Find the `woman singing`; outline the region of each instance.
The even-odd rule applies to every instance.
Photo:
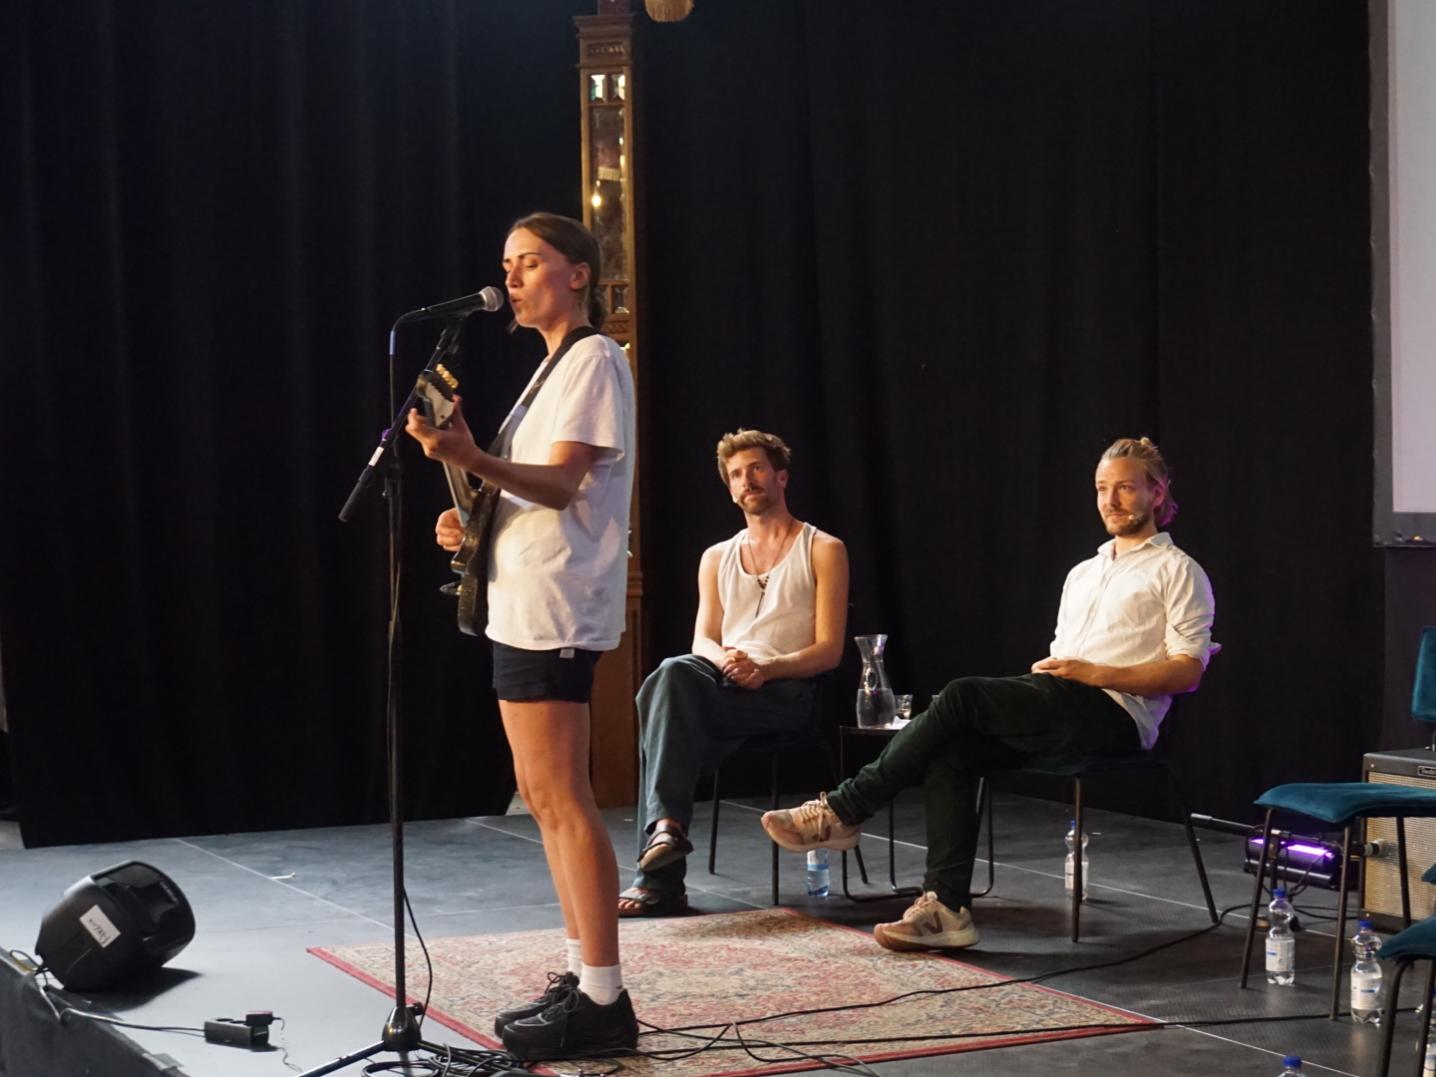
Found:
[[[508,459],[488,454],[477,446],[457,406],[449,426],[439,431],[412,411],[405,426],[429,457],[457,465],[502,491],[495,514],[488,588],[488,635],[493,647],[494,684],[522,798],[537,821],[566,928],[567,968],[536,1001],[499,1014],[494,1024],[506,1048],[523,1059],[587,1056],[635,1047],[638,1026],[620,975],[615,897],[618,887],[615,853],[595,803],[589,778],[590,698],[594,666],[601,652],[617,648],[624,624],[629,516],[635,452],[635,392],[626,356],[614,341],[598,333],[605,313],[597,292],[602,267],[598,242],[580,221],[539,212],[517,220],[508,233],[502,262],[515,323],[543,336],[548,354],[533,376],[552,370],[515,429]],[[455,509],[437,519],[437,544],[452,552],[464,534]]]

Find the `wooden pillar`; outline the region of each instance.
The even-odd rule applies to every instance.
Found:
[[[580,47],[579,74],[584,221],[599,239],[604,264],[600,285],[609,314],[603,331],[624,347],[641,401],[640,324],[643,293],[638,239],[641,203],[639,195],[634,20],[628,2],[600,1],[597,15],[575,17]],[[644,649],[642,549],[640,515],[642,452],[633,490],[625,632],[619,649],[604,656],[597,666],[592,704],[593,724],[591,767],[593,787],[600,807],[631,805],[637,801],[637,724],[633,700],[643,674]]]

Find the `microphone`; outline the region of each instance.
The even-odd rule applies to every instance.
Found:
[[[441,318],[462,318],[479,311],[488,312],[498,311],[504,305],[504,294],[495,286],[486,286],[478,292],[451,300],[420,308],[401,315],[395,324],[413,321]]]

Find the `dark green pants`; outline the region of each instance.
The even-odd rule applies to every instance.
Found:
[[[979,830],[976,799],[978,779],[995,771],[1013,768],[1034,757],[1137,753],[1141,749],[1137,726],[1130,715],[1102,690],[1043,673],[1005,678],[963,678],[949,683],[927,709],[892,738],[879,757],[828,795],[829,804],[846,824],[860,824],[907,786],[923,785],[928,847],[924,889],[934,891],[943,903],[954,910],[968,905]]]

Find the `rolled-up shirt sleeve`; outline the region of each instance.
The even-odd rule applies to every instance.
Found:
[[[1215,605],[1211,584],[1204,570],[1193,559],[1183,557],[1174,567],[1166,591],[1167,606],[1165,645],[1169,657],[1184,656],[1197,659],[1205,670],[1212,656],[1220,651],[1221,645],[1212,640]]]

